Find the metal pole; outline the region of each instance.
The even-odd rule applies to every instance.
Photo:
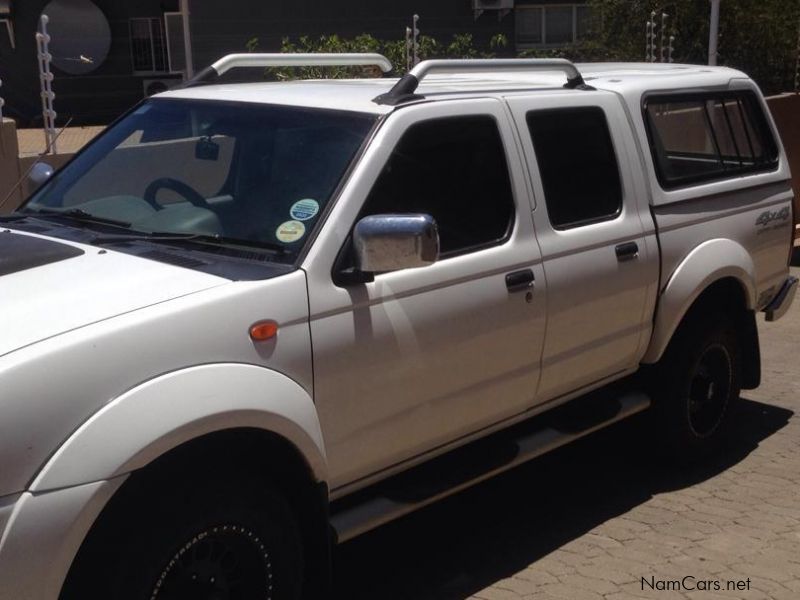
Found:
[[[668,15],[667,13],[662,13],[661,18],[660,44],[660,62],[663,63],[665,62],[665,54],[666,50],[665,45],[667,25],[666,26]]]
[[[194,74],[192,48],[190,24],[189,0],[180,0],[180,10],[182,19],[185,61],[185,75],[187,80],[192,78]]]
[[[3,98],[1,96],[0,99],[0,123],[2,123],[2,109],[5,103]],[[2,80],[0,80],[0,87],[2,87]]]
[[[414,67],[420,62],[419,53],[419,45],[418,41],[420,32],[418,28],[418,23],[420,18],[418,14],[414,14],[412,21],[413,47],[412,45],[413,53],[413,58],[412,62]]]
[[[406,72],[410,71],[412,67],[411,63],[412,35],[412,31],[410,27],[406,27],[405,38],[405,50],[406,68]]]
[[[50,37],[47,32],[48,16],[43,14],[40,20],[40,31],[35,34],[38,50],[38,60],[40,76],[43,122],[47,148],[46,152],[57,153],[55,129],[55,120],[57,115],[53,108],[53,102],[55,95],[52,89],[53,74],[50,69],[50,63],[53,57],[49,52]]]
[[[709,65],[713,66],[717,65],[718,51],[719,28],[720,12],[720,0],[710,0],[711,4],[710,29],[709,38],[709,46],[708,57]]]
[[[648,62],[655,63],[656,61],[656,41],[657,37],[656,28],[656,12],[652,10],[650,17],[650,53],[648,57]]]

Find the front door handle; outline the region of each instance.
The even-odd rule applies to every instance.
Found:
[[[620,262],[631,260],[638,257],[639,249],[637,242],[627,242],[616,246],[615,250],[617,258]]]
[[[530,269],[526,269],[507,274],[505,278],[507,288],[509,292],[525,291],[533,287],[535,279],[534,272]]]

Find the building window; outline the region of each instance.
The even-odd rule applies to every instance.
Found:
[[[551,5],[525,5],[517,7],[515,16],[516,24],[516,42],[518,47],[557,46],[573,43],[585,37],[589,28],[590,9],[584,4],[553,4]]]
[[[133,71],[139,73],[161,73],[169,71],[167,50],[163,24],[160,18],[135,18],[129,20]]]
[[[12,13],[11,0],[0,0],[0,24],[5,24],[9,40],[12,50],[16,48],[13,24],[12,21]]]

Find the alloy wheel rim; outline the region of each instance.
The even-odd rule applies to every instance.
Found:
[[[271,600],[273,596],[273,567],[269,552],[257,534],[247,527],[234,524],[226,524],[213,527],[198,533],[185,542],[166,563],[150,594],[150,600],[248,600],[257,598]]]
[[[719,427],[726,412],[730,394],[732,377],[732,361],[726,348],[720,344],[715,344],[707,348],[695,365],[689,385],[688,410],[689,424],[696,436],[703,438],[712,435]]]

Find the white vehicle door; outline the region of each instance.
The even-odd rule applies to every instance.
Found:
[[[651,329],[652,315],[645,309],[654,302],[658,275],[658,250],[648,213],[647,192],[635,170],[642,171],[629,125],[618,99],[611,93],[587,91],[531,97],[508,98],[522,140],[535,195],[534,223],[543,258],[547,283],[548,319],[538,402],[544,402],[636,369]]]
[[[538,382],[545,318],[543,271],[531,221],[528,186],[506,106],[499,100],[484,99],[408,106],[389,116],[356,169],[303,264],[308,274],[315,395],[328,454],[332,490],[367,478],[506,420],[532,407]],[[374,282],[338,286],[336,273],[349,266],[350,233],[360,217],[388,213],[427,213],[436,219],[441,237],[441,260],[430,266],[375,275]]]

